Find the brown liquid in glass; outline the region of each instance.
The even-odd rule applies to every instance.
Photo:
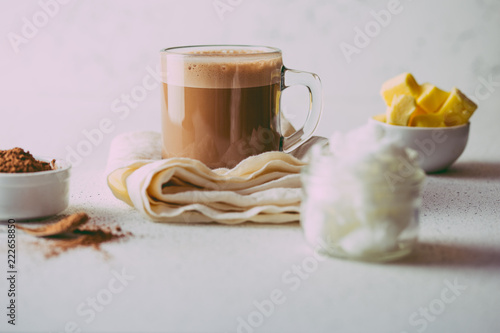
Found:
[[[204,88],[186,87],[163,83],[162,118],[163,147],[162,152],[163,158],[178,157],[186,157],[200,160],[210,168],[233,167],[246,157],[273,150],[280,150],[279,106],[280,92],[280,84],[276,83],[269,85],[253,87],[233,88]]]

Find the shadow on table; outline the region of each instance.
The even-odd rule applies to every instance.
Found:
[[[482,161],[466,161],[464,162],[458,162],[445,171],[430,174],[430,176],[435,176],[439,178],[472,179],[500,179],[500,162]]]
[[[500,248],[471,246],[454,244],[435,244],[426,242],[418,243],[418,244],[411,255],[396,262],[394,264],[399,265],[422,266],[447,266],[468,267],[472,268],[476,267],[481,268],[490,267],[500,269]]]
[[[40,218],[26,219],[21,220],[13,219],[11,220],[14,220],[16,224],[23,225],[34,226],[38,226],[46,224],[51,224],[56,222],[70,215],[72,215],[65,212],[63,212],[63,213],[52,216]],[[0,220],[0,226],[6,226],[9,224],[8,220]]]

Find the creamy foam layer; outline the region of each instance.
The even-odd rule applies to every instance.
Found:
[[[254,50],[209,50],[207,51],[194,51],[186,55],[172,54],[166,54],[161,56],[162,68],[162,78],[164,83],[179,86],[202,88],[241,88],[263,86],[281,82],[281,78],[282,58],[280,53],[267,53]]]
[[[200,55],[213,55],[217,56],[236,55],[243,55],[241,54],[250,55],[258,54],[261,55],[265,55],[267,51],[260,50],[259,48],[253,49],[235,49],[227,48],[225,49],[215,49],[201,50],[191,51],[185,52],[185,54]]]

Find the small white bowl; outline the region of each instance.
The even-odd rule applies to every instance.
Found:
[[[63,211],[68,207],[69,199],[69,184],[71,164],[63,160],[56,160],[56,169],[53,170],[29,173],[0,173],[0,220],[23,220],[43,218],[55,215]],[[47,162],[53,160],[35,156],[36,159]]]
[[[382,129],[387,137],[392,138],[406,146],[415,150],[419,153],[420,164],[424,171],[428,173],[443,171],[453,164],[460,156],[465,149],[468,139],[470,128],[470,123],[462,125],[449,127],[438,127],[434,128],[428,127],[413,127],[392,125],[370,118],[369,123]]]

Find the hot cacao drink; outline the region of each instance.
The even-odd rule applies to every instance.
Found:
[[[322,108],[322,96],[320,79],[316,74],[290,69],[283,67],[281,51],[275,48],[263,46],[225,45],[201,45],[168,48],[161,51],[162,87],[162,158],[180,158],[184,157],[199,160],[211,168],[233,167],[247,157],[269,151],[278,151],[291,152],[309,139],[318,125]],[[291,85],[302,85],[308,88],[310,101],[308,115],[303,126],[292,134],[284,138],[281,126],[280,101],[282,91]]]
[[[162,58],[163,82],[162,108],[163,158],[184,157],[198,159],[211,168],[232,167],[248,156],[255,155],[266,151],[279,150],[281,142],[279,108],[281,89],[280,85],[282,64],[281,54],[242,50],[211,50],[194,52],[189,56]]]

